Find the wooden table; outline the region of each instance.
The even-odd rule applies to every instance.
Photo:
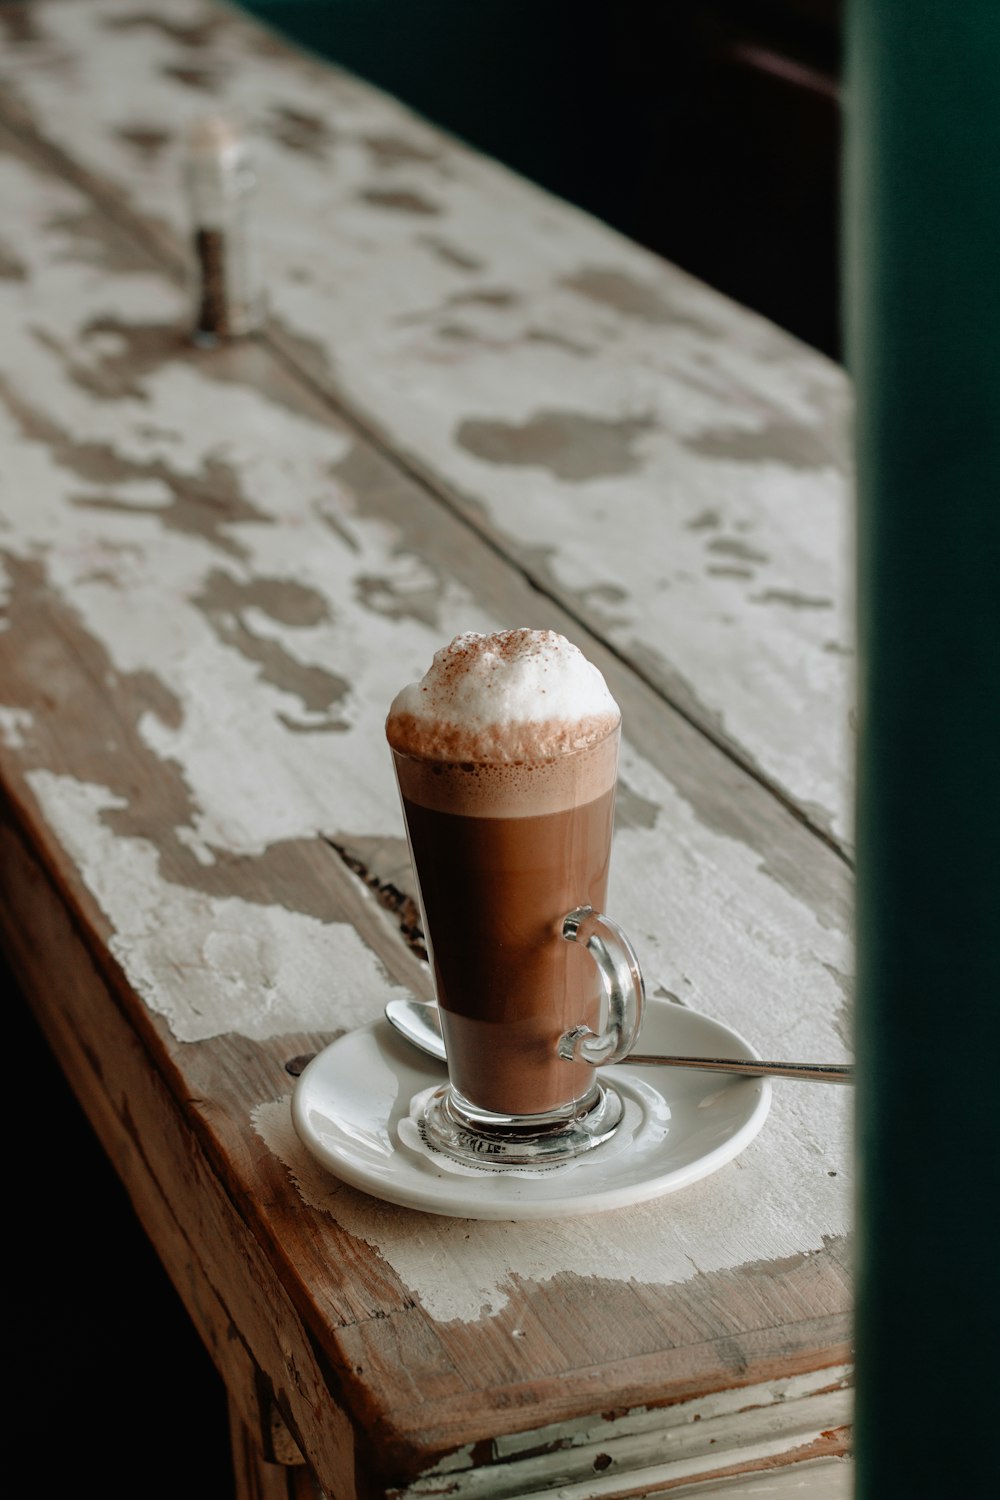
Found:
[[[9,960],[228,1388],[239,1496],[324,1493],[333,1500],[428,1496],[847,1495],[850,1481],[851,1090],[779,1082],[764,1130],[734,1162],[686,1190],[615,1213],[522,1223],[454,1219],[395,1208],[338,1183],[302,1149],[288,1103],[302,1061],[406,991],[430,994],[383,722],[389,699],[457,631],[523,624],[561,629],[600,666],[623,710],[625,737],[613,877],[614,912],[635,932],[653,995],[709,1012],[751,1037],[763,1055],[831,1059],[850,1054],[852,627],[847,385],[841,369],[717,294],[441,134],[368,86],[290,48],[237,11],[198,1],[46,0],[0,8],[0,251],[2,932]],[[181,133],[193,115],[218,106],[242,112],[258,158],[255,231],[269,286],[269,322],[260,337],[196,351],[187,339],[188,222],[179,182]]]

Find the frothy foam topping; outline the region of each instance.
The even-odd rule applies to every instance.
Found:
[[[554,631],[520,628],[485,634],[467,631],[436,652],[425,677],[402,688],[391,705],[385,729],[391,746],[402,753],[442,761],[474,760],[494,764],[549,758],[589,747],[607,736],[620,721],[620,711],[599,670],[568,639]]]

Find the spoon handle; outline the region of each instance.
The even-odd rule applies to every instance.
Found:
[[[853,1083],[854,1070],[852,1065],[844,1064],[798,1063],[768,1061],[753,1059],[731,1059],[633,1053],[622,1059],[621,1065],[677,1066],[733,1074],[753,1076],[766,1076],[841,1084]]]
[[[621,1066],[635,1065],[672,1066],[711,1071],[732,1075],[766,1076],[841,1084],[853,1082],[854,1068],[848,1064],[791,1063],[742,1058],[710,1058],[695,1056],[662,1055],[631,1052],[621,1059]],[[445,1051],[437,1006],[409,999],[392,999],[385,1005],[385,1013],[391,1024],[419,1049],[444,1061]]]

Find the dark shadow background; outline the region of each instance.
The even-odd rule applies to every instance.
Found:
[[[603,220],[839,360],[841,355],[839,306],[841,0],[453,0],[242,0],[243,7],[292,39],[392,93],[430,120]]]
[[[43,1489],[53,1485],[78,1494],[88,1477],[104,1500],[141,1496],[161,1500],[224,1500],[233,1493],[225,1387],[133,1210],[127,1194],[63,1076],[8,967],[0,957],[0,981],[9,1025],[7,1059],[16,1070],[20,1109],[9,1118],[4,1184],[8,1222],[20,1231],[8,1243],[8,1295],[4,1355],[13,1394],[7,1397],[15,1475],[36,1474]]]

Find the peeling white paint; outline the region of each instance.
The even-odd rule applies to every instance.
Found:
[[[328,1031],[360,1025],[380,1016],[388,999],[403,992],[389,980],[377,958],[350,924],[320,921],[277,905],[264,906],[232,898],[221,899],[169,883],[159,875],[157,850],[145,840],[118,836],[102,821],[102,813],[127,805],[107,789],[38,770],[27,777],[45,815],[78,865],[115,932],[108,946],[149,1008],[164,1017],[178,1041],[192,1042],[231,1032],[258,1039],[295,1032]]]
[[[139,439],[136,422],[67,381],[58,357],[14,327],[0,366],[17,372],[19,397],[43,413],[57,411],[62,429],[77,443],[104,442],[125,458],[160,453],[175,469],[197,474],[214,451],[240,451],[240,485],[261,518],[224,529],[243,551],[235,558],[195,534],[165,527],[155,513],[87,508],[88,485],[68,472],[42,444],[21,436],[0,407],[11,496],[26,496],[7,546],[22,558],[43,558],[53,586],[122,674],[146,672],[169,692],[178,712],[169,722],[147,710],[138,727],[144,741],[165,766],[179,768],[195,810],[178,834],[206,865],[221,851],[255,855],[279,840],[352,830],[362,836],[400,835],[401,820],[383,728],[385,710],[401,682],[420,676],[438,645],[462,629],[492,629],[512,622],[491,617],[454,583],[438,589],[436,624],[393,618],[358,603],[359,578],[426,577],[427,570],[384,521],[364,518],[342,480],[332,487],[323,478],[346,452],[343,435],[272,406],[253,390],[221,385],[184,366],[167,366],[146,377],[150,415],[183,437],[163,451],[155,437]],[[660,809],[654,829],[622,829],[617,836],[612,881],[613,912],[632,929],[652,980],[739,1029],[751,1017],[756,1045],[781,1052],[795,1017],[801,1021],[803,1050],[835,1057],[843,1049],[836,1025],[844,1001],[830,973],[852,968],[848,935],[822,928],[808,908],[768,878],[749,849],[704,827],[665,777],[629,747],[627,724],[622,769],[632,790]],[[259,578],[294,581],[323,602],[329,618],[305,628],[245,613],[257,639],[278,644],[292,662],[341,675],[351,686],[336,712],[348,728],[314,735],[288,729],[311,719],[294,693],[268,683],[257,662],[219,638],[198,602],[213,574],[246,585]],[[83,285],[58,270],[81,327],[108,295],[88,271]],[[89,488],[104,501],[129,504],[132,481]],[[41,297],[35,324],[45,327],[50,305]],[[160,286],[161,308],[176,308],[171,289]],[[260,446],[239,445],[245,433],[263,431]],[[342,525],[335,531],[323,517],[336,506]],[[39,276],[45,278],[44,236],[38,244]]]
[[[449,1487],[459,1500],[488,1500],[492,1496],[540,1494],[595,1500],[612,1489],[661,1493],[663,1485],[697,1479],[699,1464],[714,1473],[727,1468],[730,1455],[745,1464],[751,1443],[756,1458],[799,1454],[805,1446],[850,1423],[854,1398],[842,1366],[718,1393],[653,1409],[638,1407],[606,1417],[597,1415],[494,1438],[492,1463],[482,1464],[475,1444],[464,1445],[424,1471],[405,1491],[405,1500],[441,1494],[443,1478],[455,1476]],[[783,1466],[752,1475],[747,1495],[800,1494],[819,1500],[847,1500],[851,1471],[843,1459],[818,1460],[826,1468],[825,1481],[815,1484],[817,1461],[794,1461],[798,1483]],[[721,1495],[744,1494],[745,1475],[712,1480],[684,1493]]]
[[[26,734],[34,722],[32,714],[26,710],[0,705],[0,737],[9,749],[15,750],[24,748],[26,743]]]
[[[254,1127],[272,1152],[285,1163],[305,1204],[328,1214],[347,1231],[375,1247],[435,1321],[472,1321],[501,1312],[510,1300],[514,1281],[540,1284],[562,1275],[664,1286],[686,1282],[694,1275],[821,1249],[825,1237],[847,1228],[827,1192],[820,1191],[803,1155],[788,1157],[785,1131],[777,1138],[770,1124],[743,1156],[711,1177],[663,1199],[591,1217],[511,1223],[458,1219],[411,1211],[372,1199],[328,1175],[304,1149],[292,1125],[288,1097],[260,1105],[254,1113]],[[697,1264],[690,1252],[697,1245]]]
[[[235,17],[197,53],[219,79],[213,106],[233,108],[248,123],[259,168],[255,232],[275,315],[322,380],[426,469],[459,494],[571,603],[584,593],[625,587],[607,621],[608,638],[707,716],[787,792],[849,844],[853,630],[850,477],[838,467],[848,455],[849,388],[843,370],[604,226],[438,133],[396,101],[299,53],[263,56]],[[69,0],[37,0],[36,67],[21,70],[15,48],[0,70],[50,138],[123,192],[133,208],[174,233],[181,254],[188,232],[179,157],[182,131],[199,102],[167,69],[190,55],[154,24],[115,28],[114,17],[135,15],[131,0],[82,7]],[[561,479],[545,466],[487,462],[461,443],[462,423],[521,424],[543,411],[565,411],[601,422],[644,420],[635,469],[580,483]],[[283,111],[314,121],[311,150],[292,150]],[[176,0],[171,18],[182,24],[218,15],[198,0]],[[376,160],[370,141],[389,136],[409,145],[410,159]],[[137,123],[166,137],[156,153],[137,149],[128,136]],[[783,430],[785,459],[760,460],[768,429]],[[818,432],[826,447],[804,459],[793,452]],[[433,217],[404,210],[417,197],[437,208]],[[63,58],[72,78],[43,65],[47,56]],[[787,526],[789,508],[809,524]],[[559,523],[571,507],[573,529]],[[460,254],[434,253],[442,242]]]

